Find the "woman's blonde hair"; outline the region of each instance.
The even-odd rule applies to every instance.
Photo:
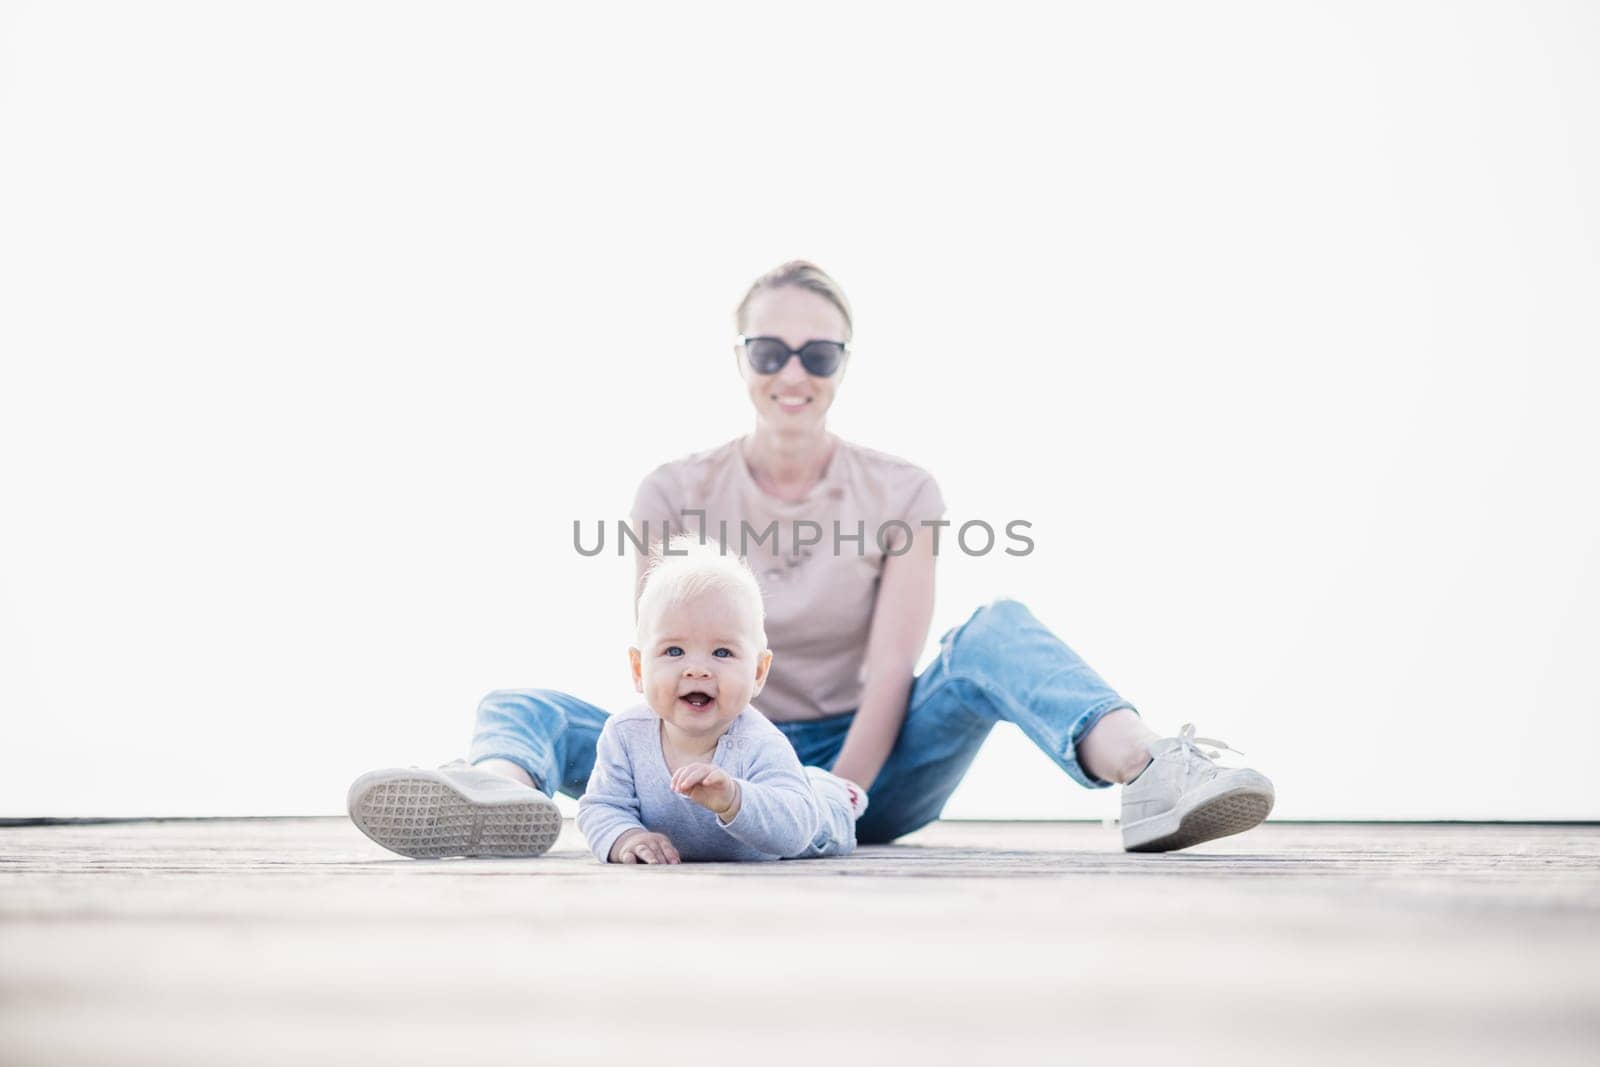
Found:
[[[851,340],[853,335],[853,317],[848,300],[839,284],[819,267],[809,261],[797,259],[784,263],[757,278],[737,307],[735,314],[736,331],[742,335],[745,331],[745,321],[749,304],[762,291],[788,287],[800,288],[816,293],[829,301],[842,313],[845,324],[845,341]]]
[[[764,604],[759,584],[749,565],[740,557],[724,553],[681,533],[670,540],[667,555],[657,545],[645,574],[637,606],[636,643],[643,649],[647,630],[664,608],[689,601],[713,591],[727,592],[745,603],[754,622],[756,647],[765,650],[767,642],[764,626]]]

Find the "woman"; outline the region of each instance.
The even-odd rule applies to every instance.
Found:
[[[824,767],[867,790],[871,802],[857,829],[860,843],[887,843],[935,820],[996,722],[1012,721],[1073,779],[1090,789],[1122,783],[1122,831],[1128,850],[1168,851],[1248,829],[1263,820],[1273,804],[1272,784],[1256,771],[1219,768],[1200,748],[1189,726],[1165,739],[1146,727],[1137,712],[1019,603],[1006,599],[984,606],[942,637],[940,655],[918,676],[913,670],[932,621],[937,521],[945,509],[936,483],[926,472],[900,459],[843,441],[826,430],[826,415],[846,369],[853,322],[849,302],[831,278],[811,263],[794,260],[757,279],[736,311],[735,363],[757,417],[749,435],[655,469],[638,488],[632,515],[636,533],[657,541],[665,525],[704,535],[748,556],[762,582],[773,663],[758,707],[791,739],[803,763]],[[375,841],[405,855],[537,855],[548,849],[561,827],[551,793],[582,794],[605,710],[550,689],[491,692],[480,705],[469,759],[440,768],[379,771],[358,778],[349,795],[351,816]]]

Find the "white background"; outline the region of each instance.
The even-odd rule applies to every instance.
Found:
[[[1192,720],[1276,779],[1282,817],[1596,818],[1600,699],[1600,512],[1595,367],[1600,345],[1600,7],[1590,4],[1272,4],[1244,5],[663,5],[138,4],[0,5],[0,815],[340,813],[348,780],[375,765],[443,762],[465,752],[477,697],[491,688],[548,685],[615,707],[628,702],[629,560],[578,558],[570,522],[623,515],[648,468],[747,431],[752,421],[730,354],[731,309],[755,274],[791,256],[812,257],[841,280],[858,308],[857,352],[835,409],[834,430],[933,470],[955,518],[1030,519],[1039,548],[1028,559],[943,557],[933,637],[997,594],[1021,598],[1165,731]],[[946,814],[1035,817],[1112,815],[1116,794],[1077,789],[1007,726],[996,734]]]

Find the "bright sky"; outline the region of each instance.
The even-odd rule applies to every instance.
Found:
[[[1600,745],[1600,430],[1593,414],[1600,327],[1600,7],[1578,3],[994,5],[771,5],[8,4],[0,22],[0,815],[336,814],[361,770],[463,755],[480,694],[499,687],[559,687],[613,708],[628,704],[629,561],[574,553],[571,521],[621,516],[646,470],[746,431],[752,419],[730,359],[731,309],[754,274],[794,255],[816,259],[844,283],[858,310],[857,351],[833,429],[932,470],[956,519],[1029,519],[1038,549],[1025,559],[944,557],[932,640],[995,595],[1022,599],[1166,732],[1190,720],[1276,779],[1281,817],[1600,818],[1591,757]],[[986,748],[947,815],[1055,817],[1112,815],[1115,793],[1078,790],[1007,727]]]

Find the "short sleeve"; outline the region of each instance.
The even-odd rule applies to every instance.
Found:
[[[917,477],[912,483],[907,501],[898,515],[893,516],[906,524],[914,536],[926,533],[920,523],[939,519],[945,514],[946,506],[935,479],[927,471],[916,470]],[[887,530],[886,542],[891,554],[898,554],[905,542],[905,531],[891,525]]]
[[[671,475],[668,467],[664,466],[656,469],[644,478],[638,487],[630,513],[633,527],[637,530],[642,522],[648,522],[649,540],[654,543],[665,539],[663,532],[682,528],[682,520],[678,513],[681,506],[674,498]]]
[[[915,527],[920,521],[939,519],[945,512],[946,506],[938,486],[931,474],[922,471],[908,506],[905,519]]]

